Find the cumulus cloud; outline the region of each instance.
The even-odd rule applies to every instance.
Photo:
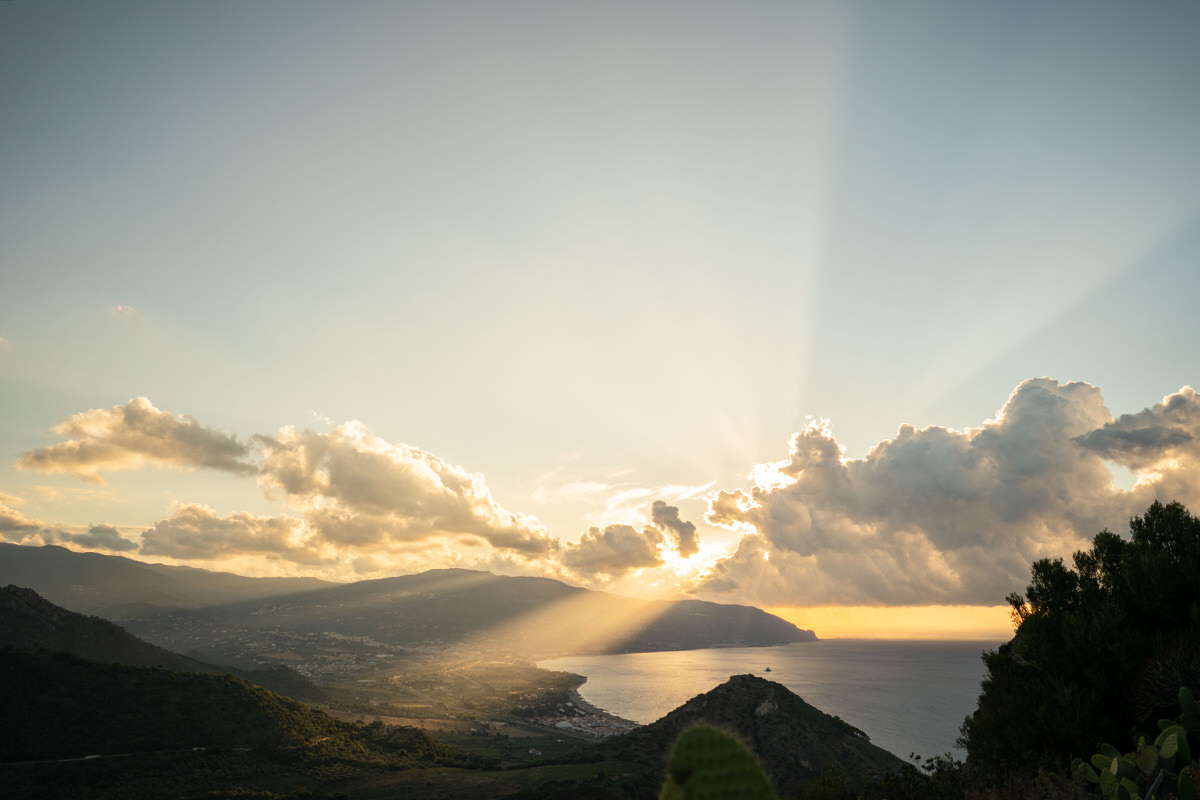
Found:
[[[1195,438],[1200,432],[1196,395],[1188,388],[1147,411],[1113,420],[1097,387],[1078,382],[1063,384],[1043,377],[1021,383],[995,418],[970,431],[903,426],[894,439],[880,443],[863,459],[847,459],[826,421],[811,423],[792,437],[787,459],[755,468],[753,490],[716,493],[705,518],[711,523],[746,532],[735,554],[719,563],[700,590],[719,594],[731,592],[767,605],[958,603],[995,603],[1027,582],[1030,561],[1047,556],[1068,556],[1106,526],[1116,530],[1164,491],[1186,503],[1196,501]],[[1160,472],[1142,477],[1132,492],[1114,487],[1109,461],[1141,470],[1152,464]]]
[[[1164,501],[1177,500],[1192,508],[1200,507],[1200,396],[1190,387],[1185,386],[1178,392],[1167,396],[1159,403],[1136,414],[1125,414],[1104,427],[1078,438],[1080,446],[1133,471],[1138,475],[1138,488],[1143,495],[1149,494]]]
[[[651,505],[651,521],[654,526],[664,533],[669,532],[673,538],[679,555],[684,558],[688,558],[697,552],[699,547],[699,538],[697,534],[695,525],[689,521],[681,520],[678,507],[667,505],[664,501],[656,500]]]
[[[561,561],[570,570],[588,579],[598,575],[610,577],[620,575],[635,569],[659,566],[663,564],[661,550],[665,543],[662,533],[656,528],[647,526],[639,530],[630,525],[614,524],[604,528],[592,527],[581,538],[577,544],[569,545],[562,552]]]
[[[99,470],[131,469],[150,463],[164,466],[203,467],[241,474],[253,474],[258,468],[247,460],[250,453],[249,447],[232,436],[204,426],[190,416],[180,416],[155,408],[147,398],[140,397],[110,409],[93,409],[77,414],[51,429],[51,433],[63,437],[76,437],[57,444],[23,453],[18,457],[17,468],[25,470],[66,473],[100,484]]]
[[[149,555],[159,555],[182,559],[221,560],[243,555],[260,555],[276,557],[301,564],[321,564],[329,560],[322,557],[319,546],[310,541],[300,520],[286,516],[256,516],[240,512],[220,518],[212,508],[191,504],[179,508],[168,518],[157,522],[142,535],[141,553]]]
[[[350,422],[325,433],[283,427],[277,437],[255,436],[265,456],[259,482],[270,492],[281,491],[323,541],[340,546],[365,547],[449,537],[482,544],[531,558],[547,555],[558,545],[536,518],[506,510],[492,496],[482,476],[468,472],[418,448],[388,443],[357,422]]]

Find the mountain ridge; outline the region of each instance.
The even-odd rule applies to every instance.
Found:
[[[314,578],[256,578],[198,568],[149,563],[121,556],[75,551],[55,545],[36,546],[0,543],[0,585],[13,584],[32,588],[51,602],[73,611],[113,618],[141,615],[159,610],[194,607],[294,592],[307,588],[320,588],[334,584]]]

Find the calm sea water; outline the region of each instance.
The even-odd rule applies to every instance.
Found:
[[[962,757],[954,742],[963,719],[974,710],[985,670],[980,657],[983,651],[996,648],[1001,642],[907,641],[835,639],[773,647],[735,648],[561,658],[539,663],[542,668],[568,671],[588,677],[579,691],[585,700],[616,715],[642,723],[651,723],[696,695],[709,691],[732,675],[752,673],[781,683],[812,705],[865,731],[873,743],[905,759],[912,753],[927,757],[949,752]]]

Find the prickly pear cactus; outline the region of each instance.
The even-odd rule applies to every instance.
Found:
[[[1141,736],[1133,752],[1122,754],[1110,745],[1102,745],[1100,753],[1093,755],[1089,764],[1076,759],[1074,766],[1083,771],[1089,781],[1097,785],[1102,796],[1115,800],[1140,800],[1151,797],[1175,796],[1182,800],[1200,800],[1200,769],[1189,745],[1189,736],[1200,744],[1200,706],[1189,689],[1185,687],[1179,691],[1181,714],[1176,720],[1159,720],[1160,734],[1151,742]]]
[[[668,764],[668,777],[658,800],[778,800],[761,766],[753,754],[728,733],[708,725],[696,725],[684,731],[673,745]]]

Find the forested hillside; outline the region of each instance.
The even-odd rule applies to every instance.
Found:
[[[1032,581],[1023,595],[1014,592],[1008,597],[1018,627],[1013,641],[985,657],[988,672],[977,709],[963,724],[963,738],[972,765],[993,775],[1065,765],[1073,756],[1089,757],[1102,742],[1125,743],[1134,729],[1157,733],[1157,719],[1177,716],[1179,687],[1200,688],[1200,521],[1178,503],[1155,503],[1139,518],[1131,519],[1128,540],[1106,530],[1096,535],[1090,549],[1075,554],[1069,567],[1060,559],[1041,559],[1032,566]]]
[[[34,652],[0,647],[0,708],[4,708],[5,724],[0,740],[0,762],[70,759],[100,756],[86,771],[58,763],[39,767],[7,767],[0,797],[189,797],[188,786],[198,795],[217,788],[227,792],[240,785],[259,786],[263,780],[292,787],[314,784],[328,777],[367,770],[394,770],[443,764],[465,766],[475,762],[465,754],[413,729],[387,731],[382,725],[367,726],[348,724],[230,675],[207,675],[93,662],[62,653]]]
[[[157,666],[172,670],[220,674],[231,673],[251,682],[292,698],[308,701],[320,701],[329,699],[325,691],[293,670],[283,666],[259,669],[240,669],[203,662],[145,642],[113,623],[98,617],[91,617],[66,610],[46,600],[31,589],[11,585],[0,589],[0,644],[26,649],[38,648],[69,653],[85,659],[135,666]]]

